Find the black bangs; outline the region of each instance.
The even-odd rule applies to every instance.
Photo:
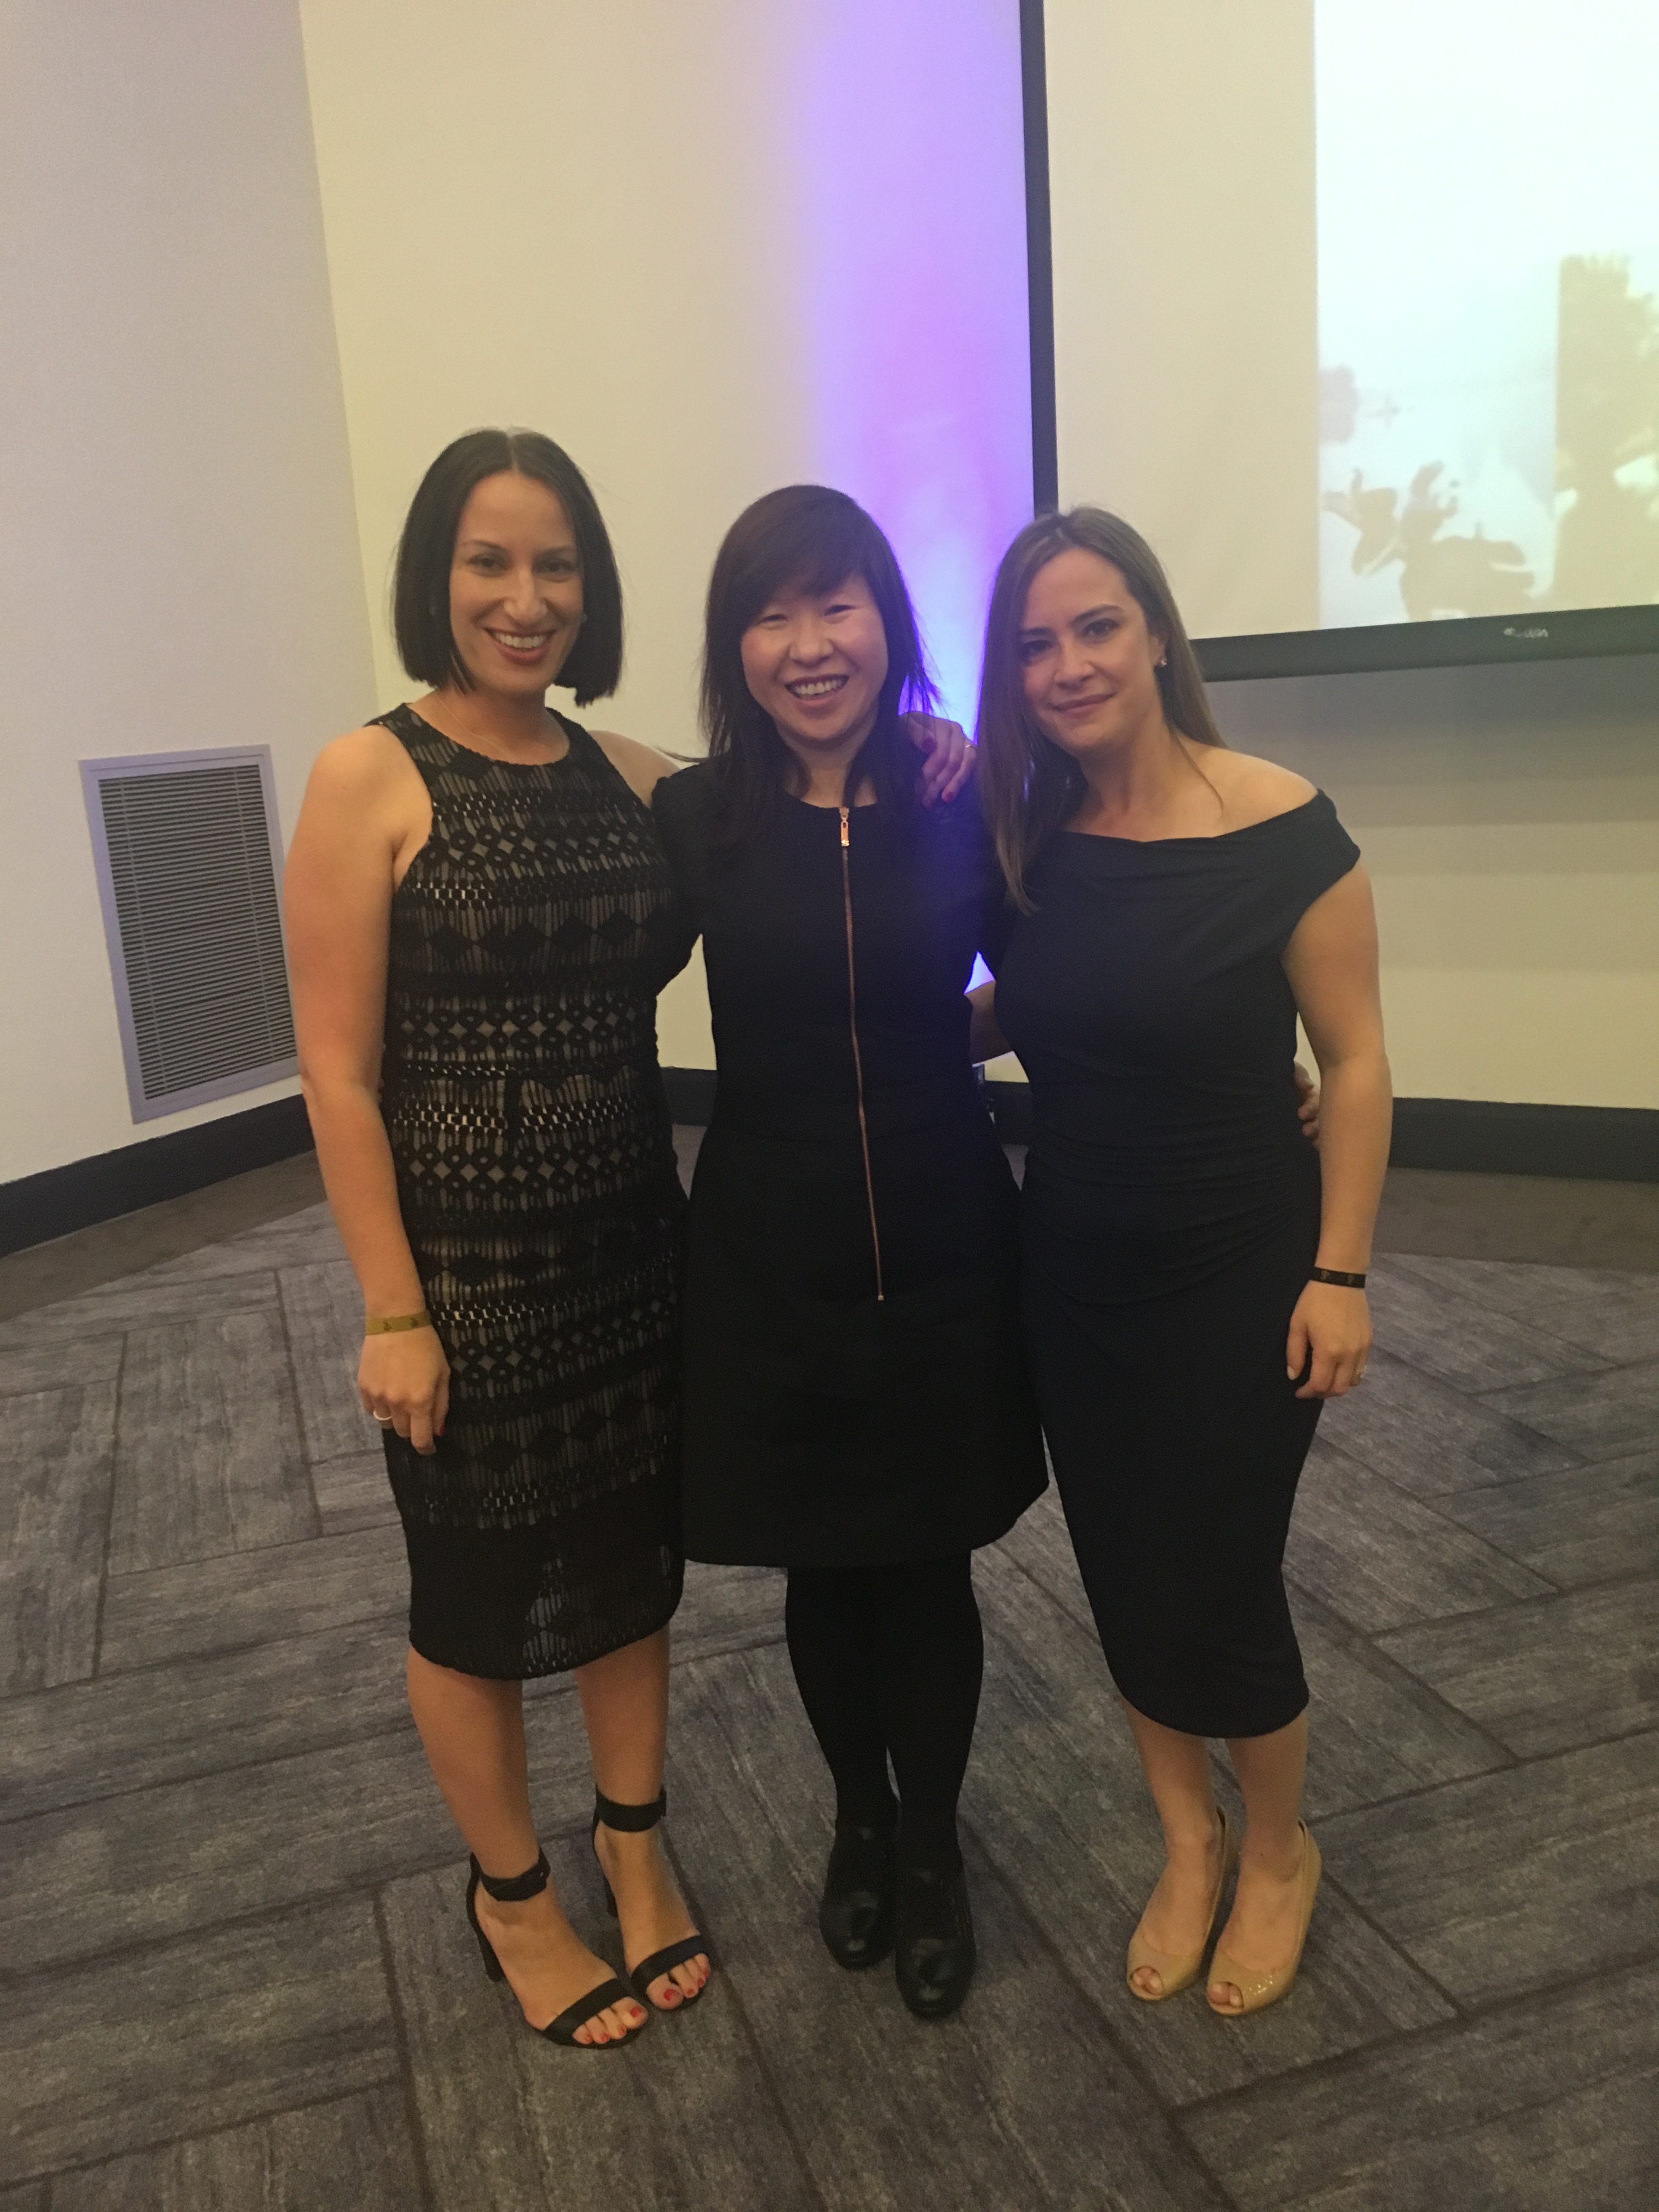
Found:
[[[880,595],[870,574],[877,546],[891,559],[890,550],[872,520],[848,496],[814,487],[794,487],[757,502],[746,514],[768,526],[744,535],[733,565],[730,613],[745,629],[774,597],[789,592],[827,595],[854,574],[865,575],[879,603]],[[798,492],[814,495],[798,499]]]
[[[754,501],[732,526],[717,554],[708,594],[702,690],[703,720],[714,773],[720,842],[731,847],[756,831],[778,793],[788,790],[798,770],[793,757],[749,691],[742,665],[742,636],[773,599],[793,589],[823,596],[856,574],[865,581],[883,622],[889,664],[874,730],[848,773],[851,784],[866,778],[897,818],[915,811],[921,758],[899,720],[905,711],[932,711],[935,692],[910,597],[890,542],[872,518],[846,494],[820,485],[793,485]]]

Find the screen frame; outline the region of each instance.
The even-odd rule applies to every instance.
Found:
[[[1193,639],[1202,672],[1210,680],[1349,673],[1659,653],[1659,604],[1621,607],[1553,610],[1534,615],[1469,617]],[[1058,426],[1044,0],[1019,0],[1026,214],[1033,507],[1037,514],[1059,509]]]

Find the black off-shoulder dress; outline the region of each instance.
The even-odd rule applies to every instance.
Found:
[[[1316,1255],[1320,1209],[1318,1158],[1299,1133],[1293,1084],[1296,1009],[1281,958],[1306,908],[1357,863],[1358,851],[1322,793],[1287,813],[1227,836],[1146,842],[1066,832],[1054,838],[1030,881],[1036,911],[1018,923],[997,982],[998,1019],[1030,1077],[1034,1126],[1023,1192],[1024,1305],[1031,1366],[1062,1500],[1106,1656],[1118,1687],[1135,1709],[1170,1728],[1205,1736],[1257,1735],[1285,1726],[1306,1705],[1307,1690],[1280,1571],[1295,1490],[1320,1412],[1285,1371],[1288,1322]]]
[[[708,770],[695,767],[659,785],[654,811],[693,926],[702,933],[719,1065],[717,1103],[696,1167],[688,1226],[681,1500],[683,1549],[697,1560],[823,1568],[896,1564],[961,1553],[1000,1537],[1048,1479],[1018,1322],[1017,1192],[969,1070],[965,992],[977,949],[994,965],[1009,925],[980,811],[973,798],[897,821],[880,805],[837,811],[780,796],[763,831],[727,859],[714,850]]]

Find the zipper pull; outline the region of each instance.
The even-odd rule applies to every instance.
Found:
[[[840,819],[840,842],[843,849],[850,848],[850,810],[843,805],[838,810]]]

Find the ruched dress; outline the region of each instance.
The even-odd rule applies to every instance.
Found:
[[[1222,836],[1142,842],[1068,832],[1052,838],[1030,880],[1036,911],[1018,922],[997,981],[997,1018],[1030,1079],[1033,1126],[1022,1198],[1023,1292],[1028,1350],[1061,1499],[1106,1657],[1118,1688],[1136,1710],[1170,1728],[1205,1736],[1260,1735],[1288,1724],[1308,1696],[1280,1570],[1295,1492],[1321,1407],[1285,1376],[1288,1322],[1316,1255],[1320,1212],[1319,1160],[1299,1131],[1293,1079],[1296,1009],[1281,957],[1300,916],[1359,856],[1322,793],[1283,815]]]
[[[683,1404],[683,1549],[696,1560],[846,1568],[941,1559],[996,1540],[1046,1485],[1047,1476],[1018,1320],[1018,1194],[978,1093],[969,1060],[967,988],[977,950],[994,966],[1009,921],[981,814],[974,798],[894,820],[884,805],[823,809],[780,794],[766,823],[732,855],[717,851],[708,769],[698,766],[659,784],[654,811],[693,927],[702,932],[718,1061],[717,1100],[695,1172],[688,1228]]]
[[[655,1042],[655,994],[689,954],[674,890],[648,811],[585,730],[565,720],[568,753],[550,765],[507,763],[459,746],[404,706],[380,719],[404,747],[431,793],[433,829],[392,896],[381,1096],[402,1215],[425,1297],[452,1369],[449,1418],[435,1455],[424,1458],[389,1430],[384,1443],[411,1568],[410,1644],[430,1661],[479,1677],[520,1679],[569,1670],[656,1631],[675,1611],[683,1575],[673,1534],[682,1197]]]

